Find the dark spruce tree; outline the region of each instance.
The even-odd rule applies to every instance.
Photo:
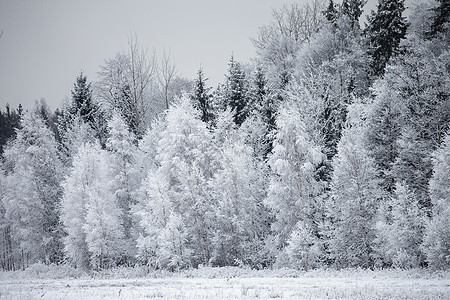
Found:
[[[248,83],[244,72],[241,67],[240,63],[234,60],[234,56],[232,56],[229,65],[228,73],[225,88],[225,107],[229,107],[233,110],[234,114],[234,122],[239,126],[243,123],[248,115],[248,99],[247,95],[248,89]]]
[[[363,8],[367,2],[367,0],[343,0],[342,6],[341,8],[342,12],[341,13],[348,16],[350,20],[351,24],[353,28],[358,28],[360,27],[359,22],[359,20],[363,12]]]
[[[448,0],[436,0],[440,4],[434,8],[435,16],[431,25],[430,32],[428,32],[428,36],[431,38],[435,36],[437,35],[435,34],[441,33],[448,32],[450,28],[450,1]]]
[[[335,24],[337,19],[338,19],[338,11],[336,8],[336,4],[332,1],[334,0],[329,0],[329,5],[328,3],[327,9],[322,12],[324,16],[328,21],[329,23],[334,24]]]
[[[276,126],[275,121],[276,112],[275,103],[275,99],[273,95],[271,95],[266,78],[264,71],[262,66],[258,65],[256,68],[254,76],[250,93],[252,100],[253,109],[260,115],[262,120],[266,127],[266,132],[263,138],[266,146],[263,159],[267,159],[268,155],[272,150],[273,141],[273,137],[272,133]]]
[[[105,146],[107,135],[107,126],[105,118],[102,111],[99,106],[94,100],[92,94],[93,93],[91,83],[88,83],[86,76],[81,72],[79,76],[76,79],[73,90],[71,90],[72,99],[69,105],[60,111],[58,113],[58,130],[63,134],[72,125],[75,118],[77,118],[90,126],[103,147]]]
[[[380,76],[384,74],[385,67],[389,60],[397,51],[401,40],[405,37],[408,24],[407,19],[401,15],[405,9],[404,0],[379,0],[376,13],[373,10],[368,18],[369,23],[365,29],[365,33],[368,43],[368,53],[371,58],[371,67],[373,75]]]
[[[11,109],[9,105],[10,104],[6,104],[6,111],[0,111],[0,156],[2,156],[4,148],[9,140],[14,139],[16,135],[16,129],[19,128],[22,111],[21,105],[20,104],[18,110]]]
[[[202,68],[200,68],[197,73],[198,75],[195,81],[194,85],[194,89],[193,93],[191,97],[193,101],[194,107],[201,112],[201,120],[206,123],[210,123],[212,121],[213,117],[210,100],[211,96],[209,92],[211,88],[206,86],[206,82],[208,79],[204,75]]]
[[[97,105],[93,101],[92,96],[92,92],[91,83],[87,83],[87,77],[81,72],[79,76],[78,76],[74,85],[74,89],[71,91],[72,97],[72,105],[70,108],[70,114],[78,116],[94,128],[95,120],[98,109]]]

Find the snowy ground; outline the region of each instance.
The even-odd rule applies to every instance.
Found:
[[[55,276],[44,276],[36,274],[39,279],[32,279],[30,273],[11,272],[0,274],[0,299],[450,299],[450,272],[435,273],[404,271],[316,271],[310,272],[280,271],[241,272],[234,269],[206,269],[176,274],[152,274],[130,278],[114,278],[124,276],[123,272],[119,274],[96,274],[91,277],[84,275],[79,278],[42,278]],[[137,274],[126,274],[132,277]]]

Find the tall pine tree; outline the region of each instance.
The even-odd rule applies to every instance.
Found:
[[[194,89],[193,93],[192,98],[194,102],[194,107],[198,109],[201,113],[201,120],[206,123],[212,121],[213,116],[212,111],[210,100],[211,96],[209,93],[210,89],[206,85],[206,81],[209,79],[204,76],[203,70],[204,69],[200,68],[197,73],[198,75],[195,81],[194,85]]]
[[[368,42],[368,53],[371,57],[372,61],[371,63],[372,71],[375,76],[380,76],[384,74],[385,67],[389,60],[397,51],[401,40],[405,37],[408,24],[405,17],[402,16],[405,9],[404,0],[379,0],[376,13],[373,10],[368,18],[369,23],[366,28],[365,32]]]

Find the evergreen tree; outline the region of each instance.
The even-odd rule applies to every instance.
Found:
[[[397,53],[400,42],[405,36],[408,25],[406,18],[401,16],[405,9],[404,0],[379,0],[376,12],[372,11],[370,16],[368,16],[368,24],[365,31],[369,46],[368,53],[371,58],[371,65],[372,71],[375,76],[380,76],[384,74],[385,67],[391,57]]]
[[[381,81],[374,85],[375,98],[372,104],[370,104],[370,109],[368,121],[368,143],[371,153],[374,158],[380,173],[379,175],[382,182],[383,189],[392,196],[395,189],[395,177],[392,168],[398,156],[398,146],[397,142],[401,133],[401,127],[403,122],[401,113],[403,109],[399,94],[397,90],[387,88],[385,82]]]
[[[247,94],[248,90],[248,83],[244,72],[241,67],[240,63],[234,60],[234,56],[232,56],[229,64],[228,73],[226,81],[224,94],[225,106],[231,108],[234,114],[234,121],[239,127],[244,121],[249,113],[249,108],[250,108],[248,96]]]
[[[80,116],[85,122],[89,124],[95,129],[95,121],[96,115],[98,108],[93,101],[91,83],[87,83],[87,77],[81,72],[79,76],[76,78],[76,82],[74,84],[74,88],[71,92],[72,98],[72,105],[70,109],[70,114]]]
[[[63,137],[69,133],[66,133],[81,124],[80,122],[85,123],[92,129],[96,138],[100,140],[101,144],[104,145],[106,138],[106,123],[104,119],[105,117],[97,104],[93,99],[91,83],[87,83],[87,77],[81,72],[74,83],[74,87],[71,91],[72,98],[70,103],[67,103],[61,112],[58,121],[58,128],[62,138],[64,147],[67,148],[71,146],[65,144],[69,141]]]
[[[0,113],[0,156],[2,156],[4,148],[9,140],[15,138],[16,134],[16,130],[20,124],[20,120],[21,114],[20,112],[21,108],[20,104],[18,110],[11,110],[9,104],[6,104],[6,111],[1,110]]]
[[[363,8],[367,2],[367,0],[343,0],[343,2],[341,8],[341,13],[349,17],[351,24],[352,27],[356,27],[358,28],[360,27],[359,22],[359,20],[363,12]]]
[[[257,136],[247,142],[252,142],[254,148],[260,159],[267,159],[268,155],[272,150],[273,137],[272,134],[275,128],[276,103],[275,98],[271,90],[269,89],[267,80],[265,77],[265,73],[262,66],[258,65],[255,69],[255,71],[249,93],[249,98],[251,98],[252,108],[247,120],[249,120],[248,124],[246,124],[247,130],[245,130],[250,136],[253,131]],[[257,125],[258,121],[261,125]]]
[[[440,3],[433,9],[435,13],[428,36],[433,38],[436,34],[441,33],[448,33],[450,24],[450,5],[449,1],[445,0],[435,0]]]
[[[195,81],[194,86],[194,91],[192,97],[194,103],[194,107],[201,112],[201,120],[206,123],[211,122],[213,117],[211,105],[210,101],[211,95],[209,94],[210,88],[206,87],[206,82],[209,78],[205,78],[203,72],[202,67],[198,71],[198,76]]]
[[[329,0],[329,3],[326,10],[322,12],[325,17],[328,21],[329,23],[334,24],[336,21],[338,17],[338,12],[336,8],[336,4],[332,1],[334,0]]]

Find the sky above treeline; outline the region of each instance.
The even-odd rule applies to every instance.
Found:
[[[93,1],[85,0],[70,1],[66,0],[0,0],[0,7],[0,103],[0,109],[4,109],[7,102],[14,109],[20,103],[26,108],[31,107],[35,101],[44,98],[53,110],[59,107],[65,98],[70,98],[70,92],[77,77],[82,70],[90,81],[96,81],[98,69],[105,59],[113,58],[117,53],[126,49],[129,35],[137,36],[139,44],[150,52],[154,51],[161,56],[164,50],[170,53],[175,62],[179,75],[191,79],[195,78],[197,70],[202,66],[206,75],[210,78],[209,84],[214,87],[224,80],[228,62],[232,53],[238,61],[246,62],[256,55],[250,37],[257,37],[258,27],[270,22],[272,9],[295,2],[286,0],[191,0],[171,0],[165,1],[155,0],[141,1],[97,0]],[[375,9],[376,0],[369,0],[365,10]],[[309,0],[298,0],[299,4]]]

